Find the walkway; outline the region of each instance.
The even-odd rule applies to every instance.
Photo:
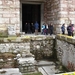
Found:
[[[43,66],[42,66],[38,68],[40,72],[44,75],[55,75],[55,73],[60,72],[58,69],[55,69],[55,65],[54,62],[50,61],[52,62],[48,61],[41,61],[37,63],[42,64],[43,64]],[[46,65],[44,66],[44,64],[48,64]]]

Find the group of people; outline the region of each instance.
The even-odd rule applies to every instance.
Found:
[[[39,23],[36,21],[35,23],[31,23],[31,24],[26,22],[25,25],[25,33],[29,34],[34,33],[37,35],[38,33],[39,27]],[[48,35],[48,34],[52,35],[53,34],[53,30],[54,28],[52,23],[48,24],[50,25],[43,23],[42,28],[41,26],[42,30],[41,28],[42,32],[43,35]]]
[[[48,34],[52,35],[53,34],[53,30],[54,28],[52,23],[48,24],[50,25],[43,23],[42,28],[42,34],[44,35],[48,35]]]
[[[30,34],[35,32],[35,34],[38,34],[39,25],[37,21],[33,24],[34,23],[27,23],[26,21],[25,26],[25,33],[26,33]]]
[[[37,35],[38,34],[39,24],[37,21],[33,24],[34,23],[29,24],[31,23],[25,23],[25,33],[30,33],[28,34],[35,33]],[[43,23],[41,28],[42,32],[41,34],[46,35],[50,34],[51,36],[53,34],[54,28],[52,23],[49,24]],[[74,34],[74,24],[71,24],[71,23],[67,26],[67,30],[68,36],[73,36]],[[62,34],[65,34],[65,28],[66,30],[65,24],[66,23],[62,24],[61,28]]]
[[[74,24],[71,24],[71,23],[67,26],[67,30],[68,36],[73,36],[74,30]],[[65,22],[61,27],[62,34],[65,34]]]

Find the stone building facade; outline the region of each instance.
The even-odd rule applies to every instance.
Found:
[[[60,33],[61,30],[60,27],[64,22],[66,25],[67,26],[70,22],[74,24],[75,24],[75,20],[74,22],[75,18],[75,1],[73,0],[46,0],[45,5],[45,10],[43,11],[45,11],[44,15],[45,19],[44,20],[48,22],[48,23],[53,22],[53,23],[55,27],[55,31],[58,33]]]
[[[22,5],[23,3],[28,4],[40,4],[41,6],[41,13],[40,11],[41,15],[40,24],[41,26],[43,22],[49,23],[48,24],[52,22],[54,25],[55,30],[53,30],[57,33],[60,33],[61,29],[60,31],[60,27],[64,22],[66,25],[66,27],[68,23],[71,22],[74,24],[75,24],[75,2],[74,0],[0,0],[0,30],[4,30],[2,29],[6,27],[7,29],[8,27],[7,31],[8,30],[9,35],[16,35],[16,33],[18,33],[22,32]]]

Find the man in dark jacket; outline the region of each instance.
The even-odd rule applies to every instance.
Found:
[[[61,27],[62,33],[63,34],[65,34],[65,25],[64,23]]]
[[[53,26],[52,22],[49,26],[50,35],[54,34],[53,33]]]
[[[30,22],[29,24],[28,22],[28,32],[30,35],[31,31]]]
[[[72,35],[72,27],[71,22],[67,28],[68,34],[68,36],[70,36]]]
[[[28,27],[27,21],[25,24],[25,33],[27,33]]]
[[[35,24],[31,23],[31,31],[33,34],[35,30],[34,25]]]

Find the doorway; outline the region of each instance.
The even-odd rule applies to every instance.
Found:
[[[22,32],[25,32],[25,24],[26,22],[31,24],[32,22],[33,24],[37,21],[39,24],[39,33],[41,30],[41,22],[40,24],[41,16],[41,5],[39,4],[24,4],[23,2],[22,7]],[[31,26],[30,25],[30,27],[31,27]]]

